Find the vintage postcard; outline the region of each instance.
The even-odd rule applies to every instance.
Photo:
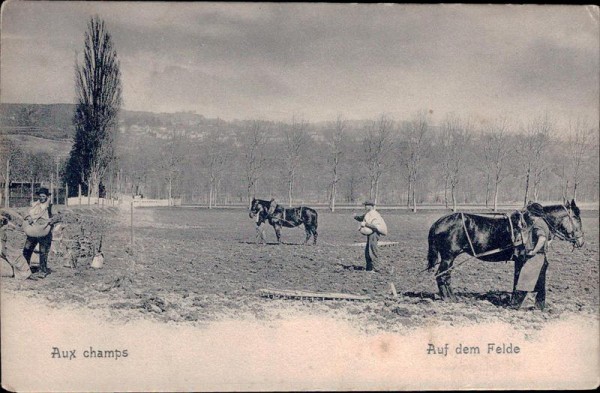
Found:
[[[2,3],[0,46],[0,220],[2,388],[15,392],[182,391],[276,391],[597,389],[600,377],[599,290],[599,7],[593,6],[425,5],[405,4],[10,1]]]

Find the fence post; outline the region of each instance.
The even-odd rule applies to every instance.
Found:
[[[78,197],[79,201],[78,201],[79,203],[77,204],[81,205],[82,203],[82,199],[81,201],[82,195],[81,188],[81,184],[78,184]]]
[[[59,175],[59,160],[61,159],[57,159],[56,164],[56,196],[55,196],[57,206],[59,203],[59,188],[60,184]]]
[[[65,183],[65,206],[68,206],[68,198],[69,196],[68,183]]]
[[[9,208],[10,206],[9,200],[10,198],[10,158],[7,158],[6,167],[5,189],[5,200],[4,202],[5,208]]]
[[[130,237],[131,245],[133,246],[134,235],[133,228],[133,209],[134,203],[132,199],[131,204],[131,218],[130,233]]]

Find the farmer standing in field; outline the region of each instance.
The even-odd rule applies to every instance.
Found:
[[[367,236],[367,240],[365,248],[366,271],[379,271],[380,269],[378,258],[378,240],[380,235],[387,235],[387,227],[385,222],[379,213],[375,209],[375,203],[372,201],[366,201],[364,204],[366,212],[364,215],[355,215],[354,219],[361,222],[361,225],[359,230],[363,235]]]
[[[49,198],[51,194],[47,188],[41,187],[36,193],[39,199],[32,206],[24,218],[23,227],[27,236],[23,251],[23,256],[29,266],[32,254],[38,243],[40,252],[38,276],[44,277],[48,275],[47,261],[52,241],[52,227],[57,220],[53,219],[51,202]]]
[[[551,233],[549,228],[543,217],[544,215],[543,207],[537,203],[533,203],[527,206],[524,218],[529,229],[525,241],[525,255],[521,257],[516,261],[516,284],[510,308],[519,309],[529,292],[536,292],[535,306],[542,311],[545,307],[546,287],[546,273],[548,265],[546,254],[548,243],[551,239]]]

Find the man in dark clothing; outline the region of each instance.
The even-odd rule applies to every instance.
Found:
[[[24,224],[44,226],[44,225],[51,226],[53,223],[51,199],[49,199],[50,193],[47,188],[41,187],[36,194],[39,199],[29,210],[27,215],[24,218]],[[48,275],[47,261],[51,246],[52,240],[52,232],[51,230],[44,236],[35,237],[28,235],[23,249],[23,256],[29,265],[35,248],[39,243],[39,269],[37,275],[42,278]]]
[[[511,304],[511,308],[519,309],[529,292],[536,292],[535,306],[542,311],[545,307],[546,287],[546,273],[548,265],[546,254],[548,243],[551,239],[551,232],[543,217],[544,217],[543,207],[537,203],[533,203],[527,206],[527,211],[524,216],[526,222],[529,229],[528,234],[524,242],[526,254],[518,259],[515,263],[517,264],[515,278],[516,284]]]

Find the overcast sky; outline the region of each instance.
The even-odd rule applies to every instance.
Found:
[[[229,120],[255,118],[289,121],[294,116],[310,121],[331,120],[340,114],[350,119],[373,118],[384,113],[396,119],[405,119],[418,110],[430,110],[437,122],[448,112],[483,120],[503,115],[522,120],[547,112],[559,121],[580,116],[597,125],[599,108],[599,8],[578,6],[502,6],[335,4],[271,4],[12,2],[3,4],[1,42],[1,101],[29,103],[74,103],[74,62],[83,49],[84,32],[90,17],[97,14],[108,23],[121,64],[125,109],[161,112],[193,110],[208,117],[220,117]]]

